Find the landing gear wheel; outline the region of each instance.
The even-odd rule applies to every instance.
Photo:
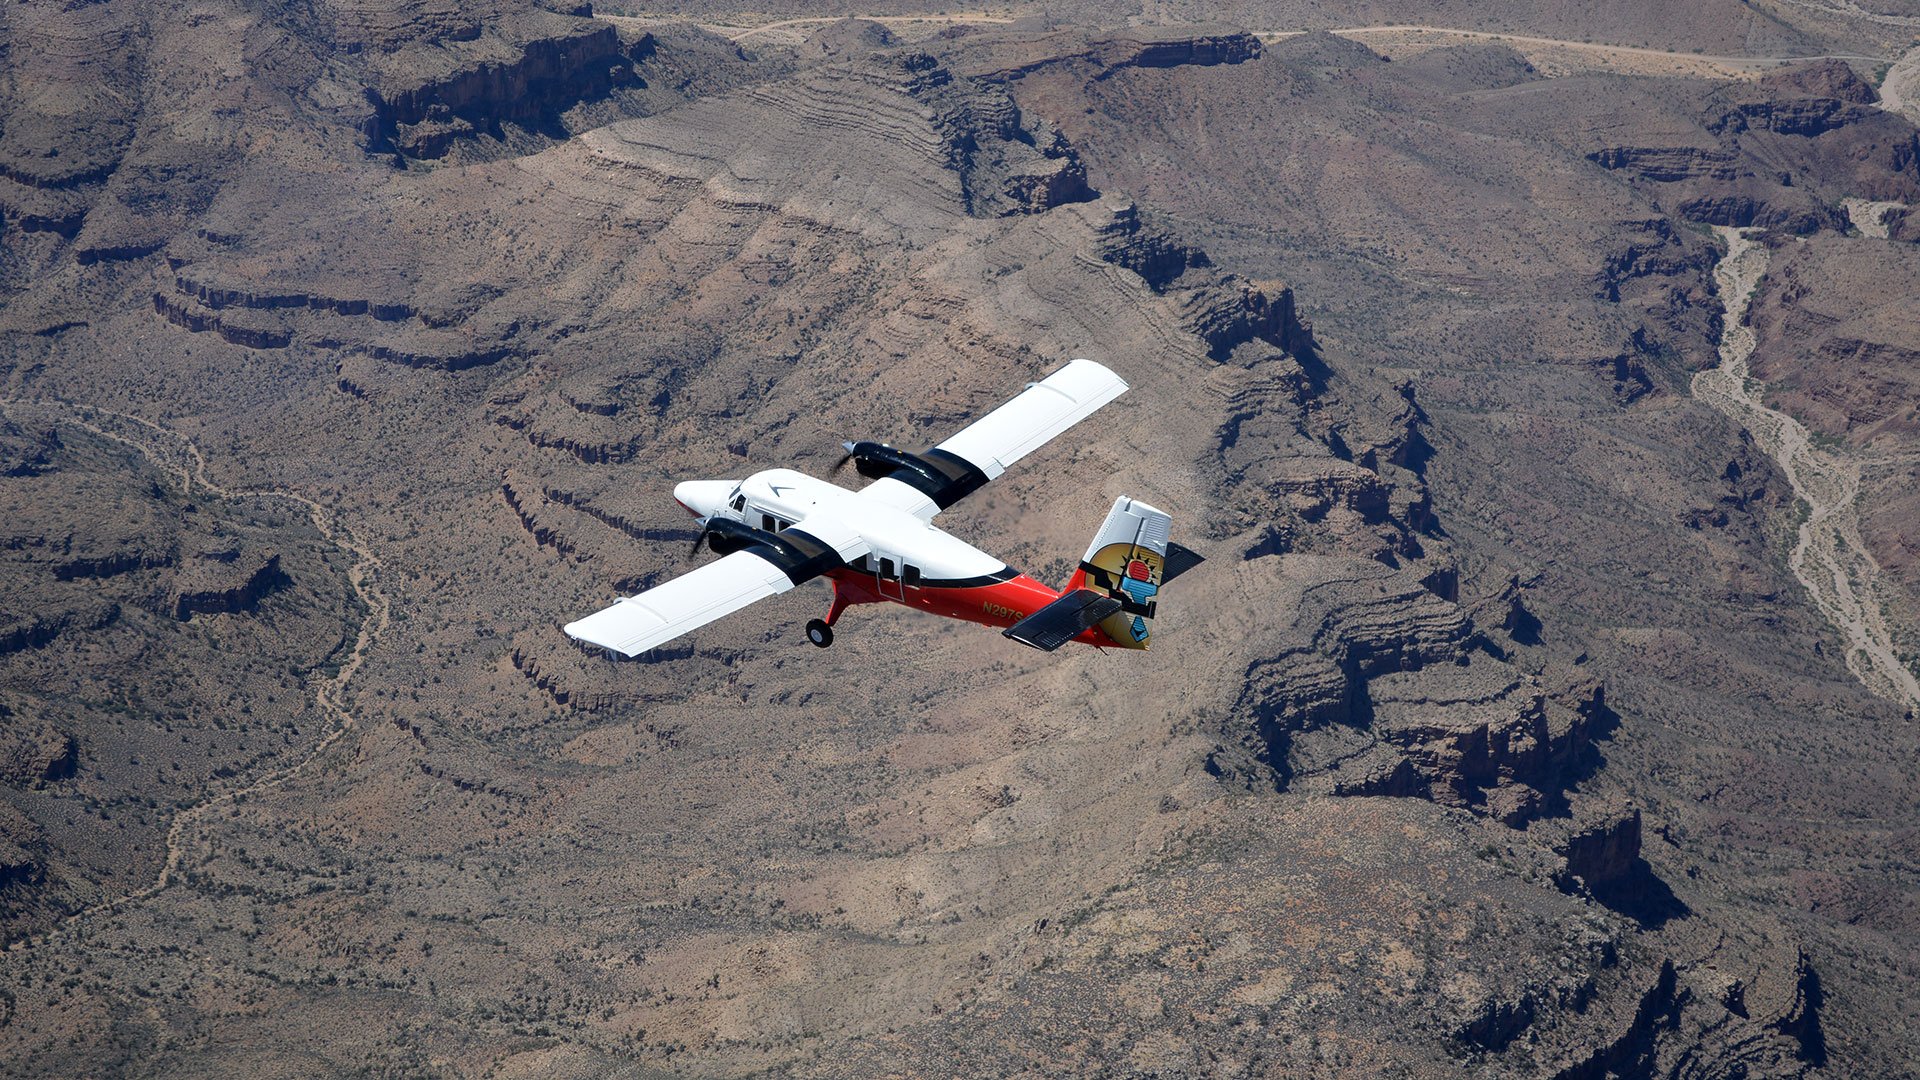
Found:
[[[817,619],[809,621],[806,625],[806,630],[809,641],[817,647],[824,648],[831,646],[834,636],[832,628],[822,620]]]

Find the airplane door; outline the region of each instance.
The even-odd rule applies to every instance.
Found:
[[[876,576],[876,593],[883,598],[903,603],[906,599],[903,581],[903,560],[892,554],[876,550],[870,553],[870,560]]]

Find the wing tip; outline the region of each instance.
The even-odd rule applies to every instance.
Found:
[[[643,650],[630,650],[624,645],[597,639],[578,629],[586,620],[580,620],[562,626],[563,632],[572,640],[586,646],[616,653],[628,658],[637,657]]]
[[[1106,365],[1086,357],[1076,357],[1070,361],[1067,367],[1081,365],[1103,374],[1119,385],[1119,392],[1123,393],[1131,388],[1126,379]]]

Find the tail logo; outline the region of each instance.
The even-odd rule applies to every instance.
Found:
[[[1151,569],[1144,560],[1134,559],[1128,562],[1125,576],[1120,583],[1120,589],[1137,605],[1145,606],[1150,614],[1154,607],[1150,600],[1159,590],[1159,586],[1153,579]],[[1145,641],[1149,633],[1143,617],[1136,615],[1132,618],[1129,629],[1135,641]]]
[[[1125,633],[1134,643],[1145,643],[1151,635],[1146,621],[1154,616],[1164,563],[1163,557],[1137,544],[1123,542],[1105,545],[1081,566],[1089,583],[1122,603],[1122,610],[1102,624],[1112,637],[1118,632]]]

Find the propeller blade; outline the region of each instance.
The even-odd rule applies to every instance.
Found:
[[[691,556],[697,556],[706,542],[709,534],[707,526],[708,519],[702,517],[699,521],[699,530],[690,552]]]
[[[855,445],[851,440],[842,443],[843,449],[847,452],[836,462],[831,471],[832,474],[837,474],[843,471],[848,464],[853,461]]]

